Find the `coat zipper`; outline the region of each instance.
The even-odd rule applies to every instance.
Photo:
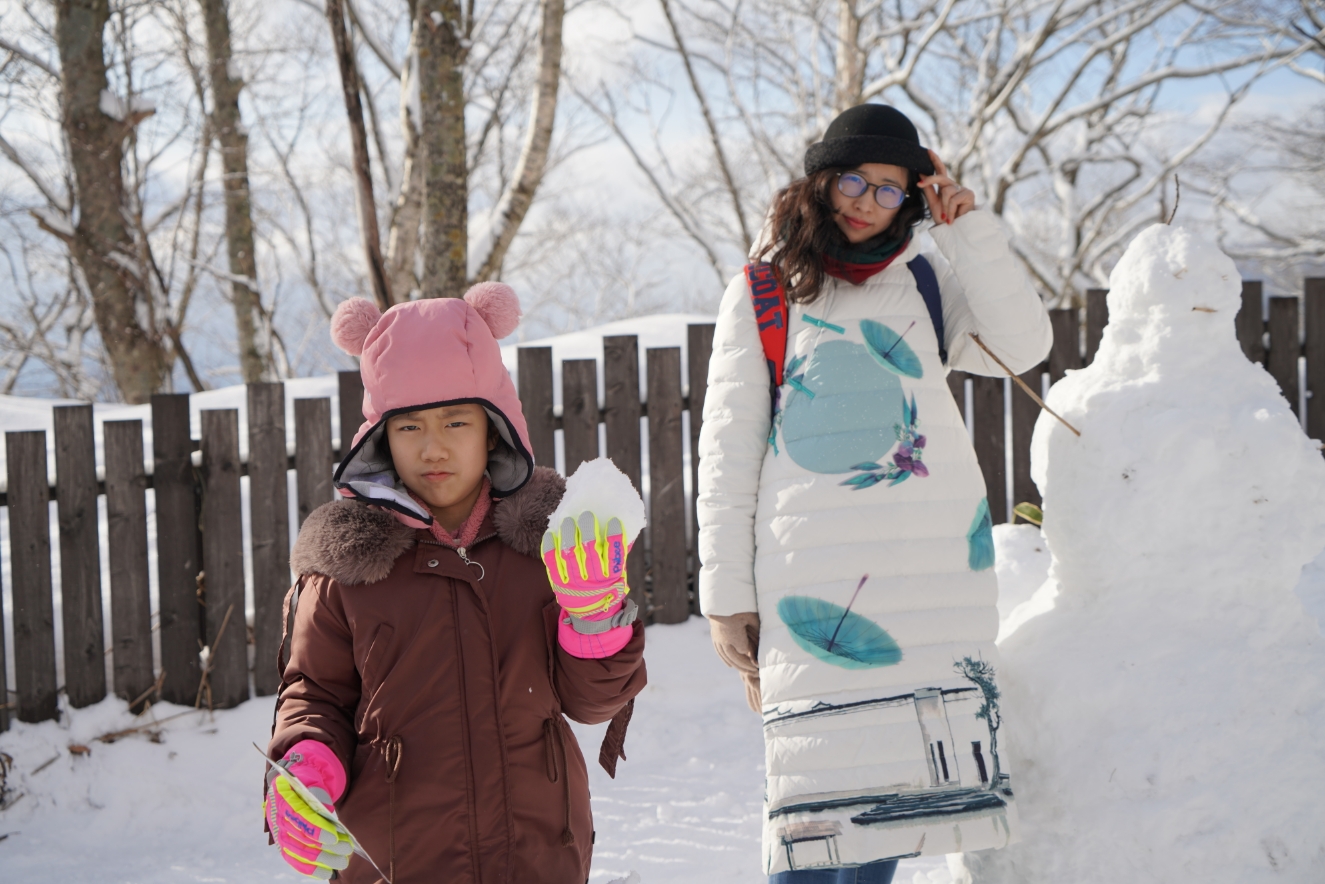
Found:
[[[485,576],[485,568],[481,563],[471,560],[467,554],[467,550],[478,544],[498,536],[495,532],[494,533],[478,538],[467,546],[455,547],[448,547],[434,539],[421,541],[422,543],[442,546],[445,548],[453,549],[467,566],[477,566],[479,569],[479,578],[480,582]]]

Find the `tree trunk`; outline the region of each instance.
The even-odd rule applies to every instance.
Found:
[[[167,344],[156,325],[146,269],[136,257],[139,252],[125,219],[128,215],[122,175],[123,141],[133,125],[147,115],[119,104],[108,91],[102,34],[109,17],[108,0],[57,0],[55,31],[61,66],[61,121],[68,144],[76,188],[77,226],[67,242],[91,293],[96,321],[117,387],[127,403],[144,403],[161,388],[171,368]],[[103,106],[125,117],[118,120],[103,110]]]
[[[865,71],[865,58],[859,44],[860,19],[857,12],[856,0],[838,0],[839,19],[837,48],[835,60],[835,90],[834,111],[838,113],[862,103]]]
[[[463,78],[462,10],[458,0],[419,0],[417,8],[419,39],[418,71],[422,114],[423,222],[424,273],[422,284],[422,297],[462,297],[468,285],[467,205],[468,201]]]
[[[409,300],[418,285],[415,270],[415,258],[417,252],[422,211],[423,177],[419,123],[415,118],[411,106],[410,95],[418,76],[417,63],[419,28],[415,22],[401,80],[401,126],[405,144],[400,181],[400,190],[393,211],[388,235],[387,258],[387,272],[393,296],[401,301]]]
[[[538,81],[529,128],[513,177],[512,184],[498,204],[494,212],[490,249],[477,274],[479,280],[499,278],[505,256],[529,209],[545,171],[553,132],[559,87],[562,47],[562,27],[565,11],[565,0],[541,0],[542,17],[538,63]]]
[[[341,0],[326,0],[326,14],[331,28],[350,128],[356,197],[362,243],[365,253],[372,289],[379,308],[385,312],[393,303],[382,256],[366,130],[360,94],[360,84],[352,47],[349,41]]]
[[[243,82],[231,69],[231,42],[227,0],[200,0],[206,31],[211,83],[214,103],[211,118],[220,146],[225,197],[226,229],[232,297],[236,320],[238,352],[244,383],[276,381],[271,358],[268,321],[262,307],[257,277],[247,158],[247,135],[240,116],[239,97]]]

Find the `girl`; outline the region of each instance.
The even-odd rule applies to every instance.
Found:
[[[776,883],[890,882],[898,858],[1002,846],[1011,840],[1016,813],[1009,780],[1000,763],[996,638],[998,626],[990,515],[983,477],[945,377],[949,367],[996,377],[1004,373],[967,334],[973,331],[1018,373],[1042,361],[1052,342],[1047,313],[993,217],[976,210],[972,193],[956,184],[904,115],[891,107],[864,104],[843,112],[805,155],[805,175],[777,194],[758,261],[726,289],[718,317],[700,445],[699,499],[702,604],[720,657],[743,674],[751,707],[763,715],[767,771],[763,851],[765,870]],[[915,229],[929,209],[938,251],[921,259]],[[784,316],[777,313],[777,286],[789,302]],[[784,378],[770,397],[770,369]]]
[[[623,578],[627,542],[642,525],[642,505],[622,475],[632,500],[600,520],[590,513],[545,533],[555,507],[571,508],[576,494],[551,470],[533,465],[524,417],[497,343],[518,323],[519,303],[508,286],[489,283],[474,287],[465,297],[398,304],[383,314],[362,298],[343,303],[332,320],[333,339],[361,360],[366,420],[334,476],[344,500],[326,504],[307,517],[291,555],[298,581],[287,598],[287,623],[293,620],[269,753],[335,815],[322,815],[273,769],[266,800],[267,824],[287,863],[306,876],[355,882],[541,882],[579,884],[587,880],[594,837],[585,764],[563,715],[588,724],[612,719],[599,760],[613,773],[634,697],[645,685],[644,636]],[[364,854],[352,856],[351,832]]]

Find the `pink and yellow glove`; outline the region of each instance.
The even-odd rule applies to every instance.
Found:
[[[298,795],[288,782],[273,770],[269,774],[265,810],[269,828],[285,862],[301,874],[319,880],[330,880],[337,871],[347,868],[353,850],[350,838],[345,829],[316,811]],[[279,764],[295,776],[330,810],[334,811],[334,802],[345,792],[346,774],[340,761],[329,747],[317,741],[305,740],[294,745]]]
[[[609,518],[605,528],[594,513],[585,510],[576,521],[566,516],[556,528],[549,528],[544,534],[541,550],[554,593],[563,610],[558,633],[559,644],[569,653],[579,658],[596,659],[614,655],[629,642],[638,610],[635,602],[627,597],[626,562],[630,547],[625,541],[622,523],[618,518]]]

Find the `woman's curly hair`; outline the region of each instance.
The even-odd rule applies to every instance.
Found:
[[[825,282],[823,255],[833,246],[841,247],[849,244],[835,222],[830,190],[841,173],[851,171],[853,167],[832,167],[793,181],[774,196],[769,228],[776,235],[761,247],[754,257],[756,261],[772,263],[785,286],[789,302],[809,304],[819,297]],[[906,197],[891,224],[880,236],[898,240],[928,216],[927,206],[914,170],[907,170]]]

